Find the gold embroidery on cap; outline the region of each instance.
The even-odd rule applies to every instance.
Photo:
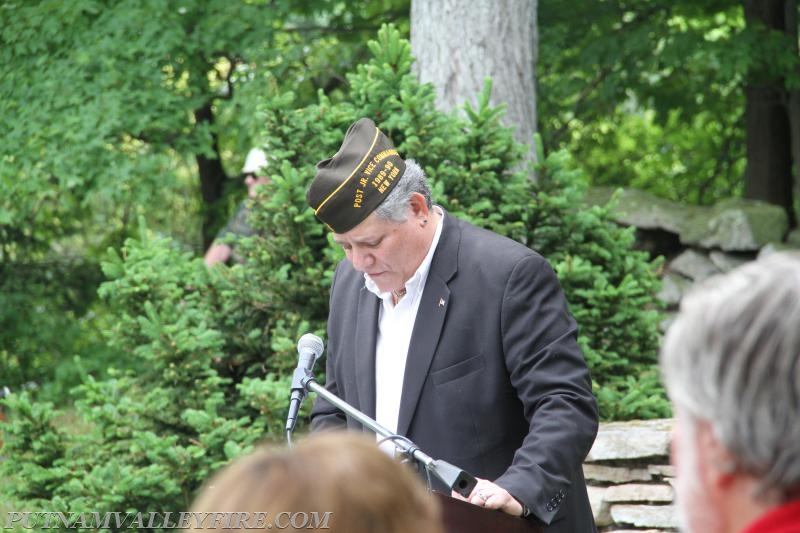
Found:
[[[351,173],[330,195],[325,198],[315,210],[315,215],[318,215],[323,206],[344,187],[344,186],[355,174],[358,169],[364,162],[367,158],[373,149],[378,139],[380,134],[380,130],[376,128],[375,136],[369,149],[360,162],[356,166]]]
[[[363,174],[363,175],[360,180],[360,182],[364,187],[368,181],[366,177],[370,176],[376,167],[376,164],[373,160],[372,162],[368,163],[367,167],[365,167]]]
[[[372,181],[372,186],[377,189],[380,194],[384,193],[395,179],[399,173],[399,168],[391,161],[387,161],[384,166],[384,167],[376,176]]]
[[[384,159],[391,156],[399,156],[399,155],[396,149],[388,149],[382,151],[374,156],[372,161],[368,163],[363,172],[363,175],[359,181],[362,186],[366,186],[368,182],[368,177],[370,177],[378,165],[377,164]]]
[[[373,159],[374,162],[377,163],[390,156],[394,155],[398,155],[398,153],[396,149],[387,149],[378,153]]]

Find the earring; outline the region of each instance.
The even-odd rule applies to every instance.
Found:
[[[427,217],[425,220],[424,218],[421,224],[422,227],[425,227],[427,225],[428,221]]]

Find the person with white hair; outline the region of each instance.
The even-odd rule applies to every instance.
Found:
[[[683,299],[678,316],[669,329],[661,349],[660,362],[664,380],[674,407],[675,424],[671,454],[676,473],[676,504],[684,530],[690,533],[775,533],[800,532],[800,252],[780,252],[708,280]]]
[[[241,201],[234,215],[229,221],[217,234],[214,241],[204,255],[204,262],[209,267],[219,263],[226,263],[233,258],[233,247],[225,238],[229,236],[242,237],[253,235],[254,231],[248,221],[249,211],[245,201]],[[244,183],[248,190],[248,198],[255,198],[257,186],[266,184],[269,180],[264,171],[269,163],[266,154],[261,148],[254,148],[249,151],[242,169]]]

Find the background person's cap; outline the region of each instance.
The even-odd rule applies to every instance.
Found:
[[[317,172],[307,192],[307,200],[319,219],[336,233],[344,233],[355,227],[381,204],[405,171],[405,163],[390,140],[376,126],[373,121],[363,117],[347,129],[341,148],[335,155],[316,164]]]
[[[253,148],[248,153],[244,164],[242,168],[242,174],[254,174],[258,175],[261,171],[262,168],[267,166],[267,157],[265,152],[259,148]]]

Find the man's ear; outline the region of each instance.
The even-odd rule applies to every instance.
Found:
[[[427,218],[429,215],[429,211],[427,203],[424,196],[421,193],[415,192],[412,193],[409,201],[412,211],[413,216],[421,218]]]
[[[707,480],[713,486],[723,490],[729,488],[735,480],[737,470],[735,457],[717,437],[712,426],[708,422],[700,421],[697,428],[697,443]]]

